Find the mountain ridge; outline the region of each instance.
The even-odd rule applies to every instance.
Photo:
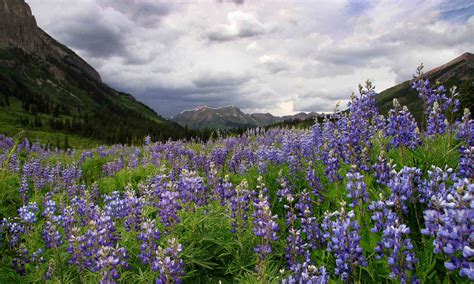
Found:
[[[190,110],[185,110],[171,117],[171,120],[176,122],[184,127],[185,126],[194,129],[215,128],[226,129],[252,127],[262,127],[286,121],[299,120],[304,120],[312,118],[316,118],[319,114],[315,112],[307,113],[300,112],[294,115],[279,116],[275,116],[270,113],[252,113],[248,114],[243,112],[237,107],[232,105],[220,107],[211,107],[202,105]]]
[[[433,87],[438,81],[448,89],[456,85],[460,94],[460,100],[463,107],[468,107],[473,113],[474,103],[474,54],[466,52],[442,65],[434,68],[422,74],[422,79],[429,79]],[[397,98],[402,105],[406,105],[413,115],[420,121],[422,116],[422,105],[417,92],[411,88],[411,84],[415,78],[412,78],[394,86],[384,90],[376,96],[376,104],[381,113],[386,114],[392,107],[393,98]]]

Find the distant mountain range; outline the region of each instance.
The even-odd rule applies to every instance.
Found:
[[[175,115],[171,119],[179,124],[193,129],[214,128],[227,129],[234,128],[247,127],[266,126],[274,124],[284,124],[285,122],[304,121],[316,118],[319,114],[314,112],[308,113],[299,113],[295,115],[278,117],[268,113],[261,113],[245,114],[238,108],[234,106],[228,106],[217,108],[213,108],[206,106],[200,106],[191,110],[187,110]],[[458,86],[458,90],[461,94],[462,106],[469,107],[474,114],[474,55],[470,53],[465,53],[443,65],[424,73],[423,77],[429,79],[434,85],[438,80],[448,88],[454,85]],[[416,91],[411,88],[412,79],[407,81],[383,91],[376,98],[376,105],[382,113],[387,113],[392,107],[393,99],[397,98],[401,104],[407,106],[417,119],[421,119],[422,107]]]
[[[182,126],[188,127],[194,129],[214,128],[225,129],[250,127],[265,126],[286,121],[313,119],[317,117],[318,113],[313,112],[309,113],[301,113],[281,117],[273,115],[269,113],[257,113],[247,114],[241,111],[238,107],[232,106],[228,106],[216,108],[212,108],[207,106],[200,106],[191,110],[187,110],[173,116],[171,119]]]
[[[71,134],[111,143],[132,141],[151,134],[154,139],[180,138],[189,135],[184,128],[160,116],[153,110],[137,100],[131,95],[116,90],[103,83],[97,71],[70,49],[57,41],[37,26],[36,21],[27,3],[22,0],[1,0],[0,6],[0,133],[13,135],[21,129],[27,129],[32,136],[40,138],[55,133]]]

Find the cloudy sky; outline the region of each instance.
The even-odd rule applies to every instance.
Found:
[[[218,106],[235,105],[247,112],[270,112],[277,115],[290,114],[301,111],[333,111],[337,101],[344,101],[365,79],[372,79],[378,91],[410,78],[421,61],[427,70],[445,63],[466,51],[474,52],[474,3],[469,0],[429,1],[425,0],[389,1],[356,0],[292,1],[220,0],[198,1],[104,0],[27,0],[40,27],[75,51],[99,71],[104,82],[117,89],[129,92],[164,116],[170,116],[180,111],[201,105]]]

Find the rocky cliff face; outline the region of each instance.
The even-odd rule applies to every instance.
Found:
[[[101,82],[100,74],[71,50],[59,43],[38,27],[35,19],[28,4],[23,0],[0,0],[0,47],[12,47],[19,48],[25,51],[36,55],[45,59],[51,57],[60,62],[77,71],[83,73],[97,81]]]
[[[33,52],[39,51],[40,40],[38,36],[36,21],[29,7],[24,1],[8,0],[0,0],[0,43],[5,45],[18,47]]]

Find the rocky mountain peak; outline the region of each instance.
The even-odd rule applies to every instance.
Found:
[[[26,52],[36,55],[45,59],[50,56],[72,68],[79,72],[83,73],[97,81],[101,82],[100,74],[86,62],[71,50],[58,42],[37,26],[36,20],[32,13],[28,4],[23,0],[0,0],[0,48],[7,47],[19,48]]]
[[[0,44],[3,45],[17,47],[30,52],[37,52],[40,44],[40,40],[37,32],[38,28],[34,17],[28,4],[21,0],[0,0]]]

